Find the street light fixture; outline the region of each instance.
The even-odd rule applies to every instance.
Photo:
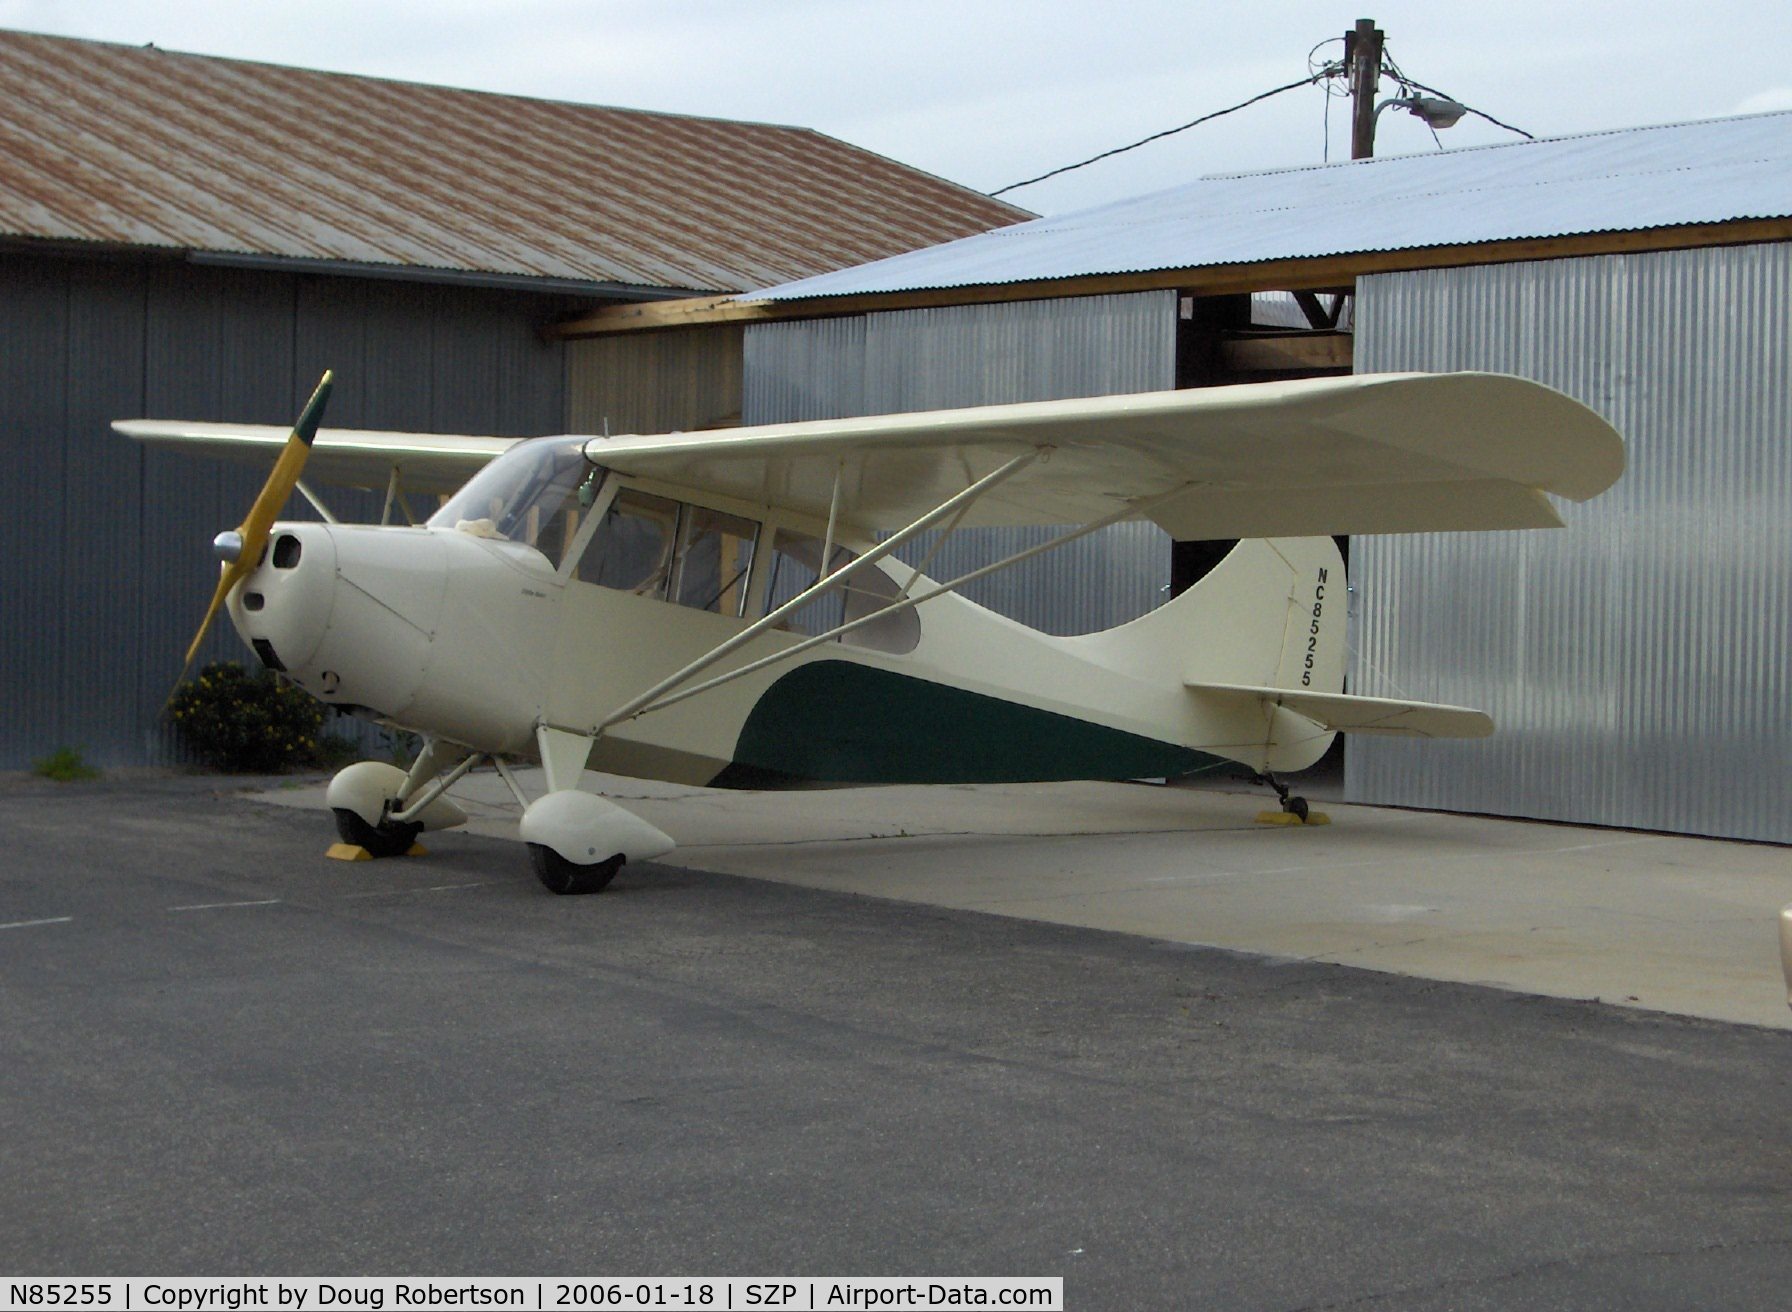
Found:
[[[1422,119],[1432,129],[1446,129],[1455,125],[1468,111],[1465,106],[1455,101],[1441,97],[1414,94],[1385,100],[1377,106],[1375,112],[1377,119],[1382,111],[1390,107],[1399,107]]]

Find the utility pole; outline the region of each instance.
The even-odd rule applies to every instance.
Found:
[[[1372,19],[1357,19],[1354,30],[1345,34],[1345,62],[1350,80],[1352,103],[1352,159],[1370,158],[1373,153],[1377,97],[1382,66],[1384,35]]]

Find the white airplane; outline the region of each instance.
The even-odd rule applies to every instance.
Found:
[[[423,735],[412,769],[360,761],[334,777],[327,796],[343,840],[378,856],[407,852],[420,832],[464,821],[445,790],[487,760],[515,792],[536,874],[558,894],[601,890],[624,863],[665,855],[674,840],[639,817],[578,787],[582,769],[725,787],[1172,777],[1224,757],[1263,775],[1299,819],[1307,809],[1276,776],[1314,764],[1338,731],[1469,738],[1492,732],[1488,716],[1467,708],[1344,695],[1345,574],[1330,534],[1560,527],[1547,494],[1583,501],[1606,489],[1624,468],[1620,437],[1594,412],[1546,386],[1499,374],[1371,375],[647,436],[502,439],[318,429],[331,380],[327,374],[293,430],[136,419],[113,428],[140,441],[259,461],[280,447],[276,467],[241,527],[216,539],[224,571],[187,661],[222,607],[260,660],[327,704]],[[923,532],[991,525],[1062,525],[1054,546],[1120,521],[1144,518],[1179,538],[1242,538],[1220,565],[1188,591],[1138,621],[1066,639],[1035,632],[956,595],[963,584],[1046,549],[1039,546],[942,583],[894,554]],[[381,525],[336,523],[300,478],[307,468],[324,481],[387,490]],[[456,489],[421,526],[387,523],[413,493]],[[273,522],[295,486],[317,505],[326,522]],[[527,798],[507,763],[518,756],[542,762],[547,791]]]

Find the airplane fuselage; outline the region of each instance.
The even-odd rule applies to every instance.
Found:
[[[1299,769],[1318,757],[1330,735],[1266,759],[1260,724],[1227,719],[1187,695],[1182,676],[1209,651],[1236,644],[1235,624],[1212,610],[1171,625],[1167,608],[1132,625],[1079,638],[1048,637],[950,593],[638,718],[606,723],[629,700],[739,633],[771,606],[774,524],[763,524],[733,613],[675,603],[667,589],[637,591],[588,582],[530,545],[449,527],[404,528],[293,523],[276,526],[266,558],[228,599],[232,621],[261,658],[329,705],[487,753],[532,754],[540,725],[596,736],[590,767],[622,774],[698,784],[766,786],[795,783],[974,782],[1178,775],[1224,756],[1260,768]],[[698,676],[702,681],[799,646],[806,634],[770,628]],[[1276,651],[1263,659],[1280,663],[1287,595],[1301,584],[1257,543],[1271,573]],[[926,583],[898,561],[874,565],[885,597]]]

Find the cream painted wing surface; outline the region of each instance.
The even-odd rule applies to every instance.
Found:
[[[1546,494],[1584,501],[1608,487],[1624,469],[1623,445],[1615,430],[1593,411],[1549,387],[1505,374],[1367,375],[762,426],[696,434],[592,438],[585,448],[590,460],[627,474],[827,518],[836,499],[841,520],[863,531],[898,530],[1019,455],[1040,454],[1031,466],[987,492],[968,512],[965,525],[1087,524],[1150,500],[1134,517],[1151,519],[1177,538],[1264,537],[1560,526]]]
[[[1312,692],[1296,689],[1184,681],[1192,694],[1218,703],[1256,707],[1268,718],[1279,707],[1308,718],[1325,731],[1366,733],[1422,738],[1479,738],[1491,735],[1495,727],[1487,713],[1471,708],[1407,700]]]
[[[323,484],[379,490],[387,485],[394,467],[399,469],[405,490],[429,493],[455,491],[481,468],[520,440],[501,437],[410,433],[327,428],[318,430],[306,468],[307,479]],[[143,443],[265,467],[278,455],[290,432],[287,428],[239,424],[138,419],[114,421],[112,430]]]

